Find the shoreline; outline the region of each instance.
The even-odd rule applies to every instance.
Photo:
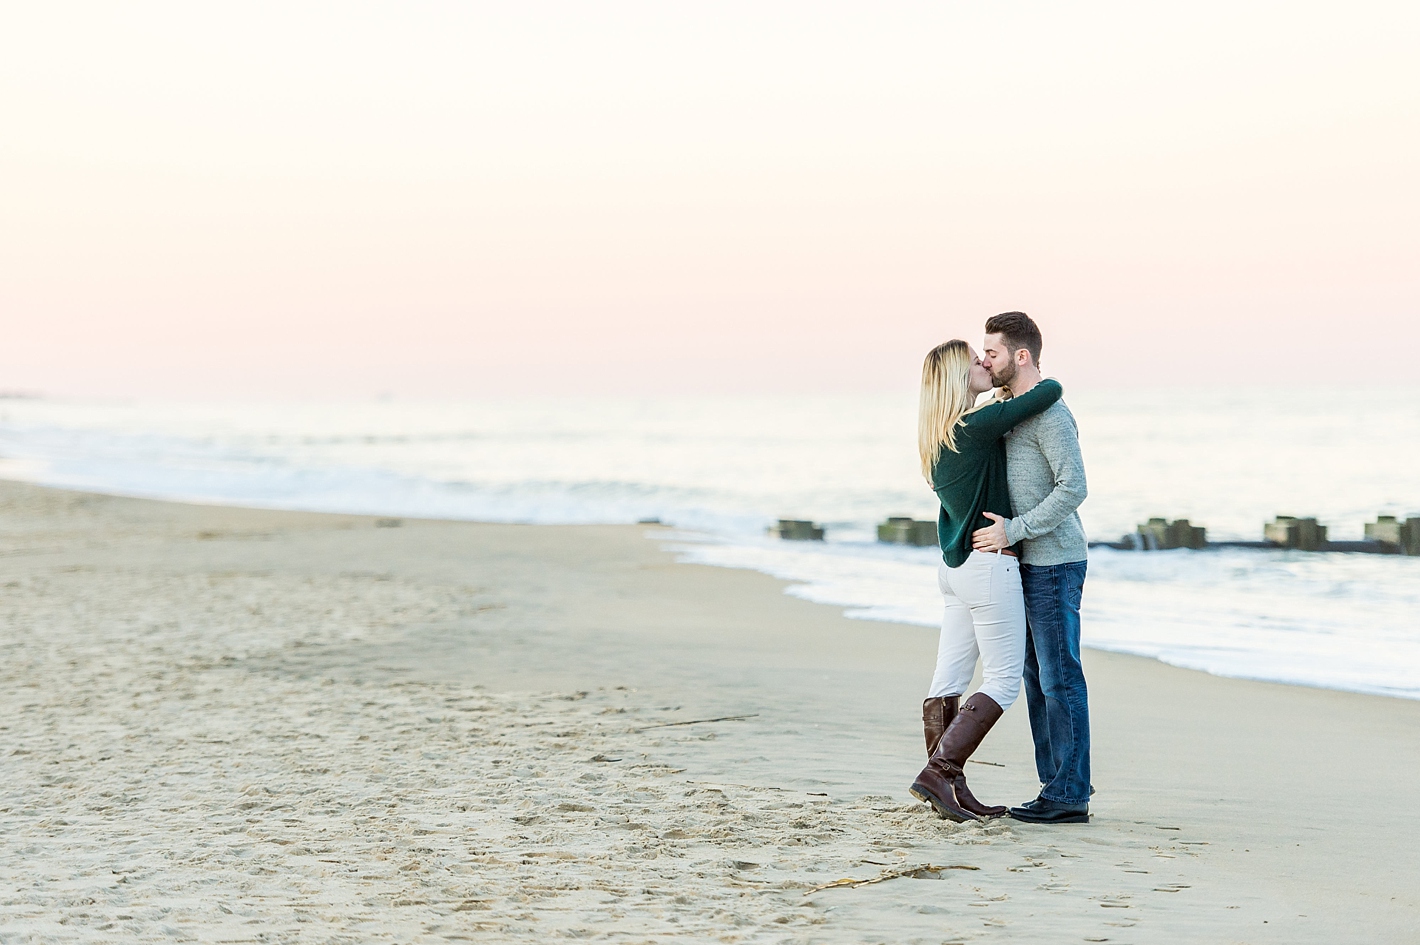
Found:
[[[816,579],[800,575],[786,576],[781,568],[739,563],[724,563],[695,554],[707,537],[711,546],[736,547],[732,539],[658,522],[580,524],[479,521],[393,513],[316,510],[276,504],[266,505],[206,498],[169,498],[137,492],[106,491],[96,492],[79,487],[48,485],[25,479],[7,478],[0,472],[0,483],[13,483],[53,491],[128,500],[167,503],[196,508],[229,509],[281,514],[342,516],[453,525],[468,525],[496,527],[665,529],[667,537],[654,539],[682,563],[749,571],[770,577],[784,585],[788,594],[808,602],[837,609],[849,620],[923,627],[936,631],[936,625],[917,621],[905,621],[879,615],[880,605],[819,599]],[[1171,657],[1147,650],[1168,648],[1085,639],[1081,647],[1100,653],[1109,653],[1151,660],[1164,665],[1219,678],[1414,701],[1420,701],[1420,689],[1398,690],[1373,683],[1344,684],[1334,681],[1309,680],[1295,674],[1280,678],[1188,663],[1198,661],[1198,657]],[[1203,550],[1218,551],[1243,543],[1224,541]],[[1091,541],[1091,548],[1118,550],[1111,542]],[[1320,554],[1352,555],[1356,551],[1329,551]],[[1291,553],[1291,549],[1271,548],[1261,550]],[[1405,557],[1387,553],[1386,558]],[[1086,608],[1092,606],[1093,594]]]
[[[678,563],[638,526],[514,526],[413,519],[382,529],[374,517],[260,510],[111,497],[0,482],[0,558],[6,570],[6,753],[16,772],[4,790],[1,871],[13,888],[0,913],[19,937],[165,939],[164,924],[200,940],[360,933],[434,942],[495,932],[507,940],[563,936],[766,941],[1255,941],[1414,940],[1420,927],[1415,837],[1420,836],[1420,706],[1409,700],[1224,678],[1129,655],[1089,650],[1096,755],[1094,823],[1080,827],[946,824],[905,793],[922,757],[917,717],[936,634],[918,626],[861,621],[782,593],[785,583],[756,572]],[[1035,793],[1024,707],[1013,707],[980,751],[971,784],[984,801],[1020,802]],[[813,886],[921,865],[972,866],[851,889]]]

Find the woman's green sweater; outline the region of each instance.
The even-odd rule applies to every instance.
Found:
[[[945,446],[932,471],[932,484],[941,504],[938,525],[939,543],[945,563],[954,568],[965,562],[972,549],[972,532],[993,523],[982,514],[988,511],[1008,519],[1012,514],[1007,477],[1007,462],[1003,435],[1016,425],[1046,410],[1061,398],[1064,390],[1056,380],[1044,380],[1022,395],[986,406],[965,416],[956,431],[957,452]]]

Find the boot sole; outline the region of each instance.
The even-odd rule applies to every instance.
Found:
[[[941,817],[958,823],[971,822],[979,822],[981,819],[967,811],[956,808],[946,804],[934,796],[930,791],[916,783],[909,789],[911,794],[918,799],[931,805]]]

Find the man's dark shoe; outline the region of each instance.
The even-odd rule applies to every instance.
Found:
[[[1024,805],[1010,809],[1010,814],[1013,818],[1027,823],[1054,824],[1088,823],[1090,817],[1088,802],[1070,804],[1038,798]]]
[[[1021,805],[1015,808],[1012,808],[1012,812],[1019,810],[1033,812],[1041,808],[1041,805],[1047,805],[1051,803],[1038,796],[1036,798]]]

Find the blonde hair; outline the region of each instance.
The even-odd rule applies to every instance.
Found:
[[[952,340],[938,346],[930,351],[924,360],[919,403],[918,439],[922,473],[929,483],[944,446],[957,453],[956,430],[964,417],[976,408],[976,395],[970,391],[970,374],[973,358],[969,345],[963,340]]]

